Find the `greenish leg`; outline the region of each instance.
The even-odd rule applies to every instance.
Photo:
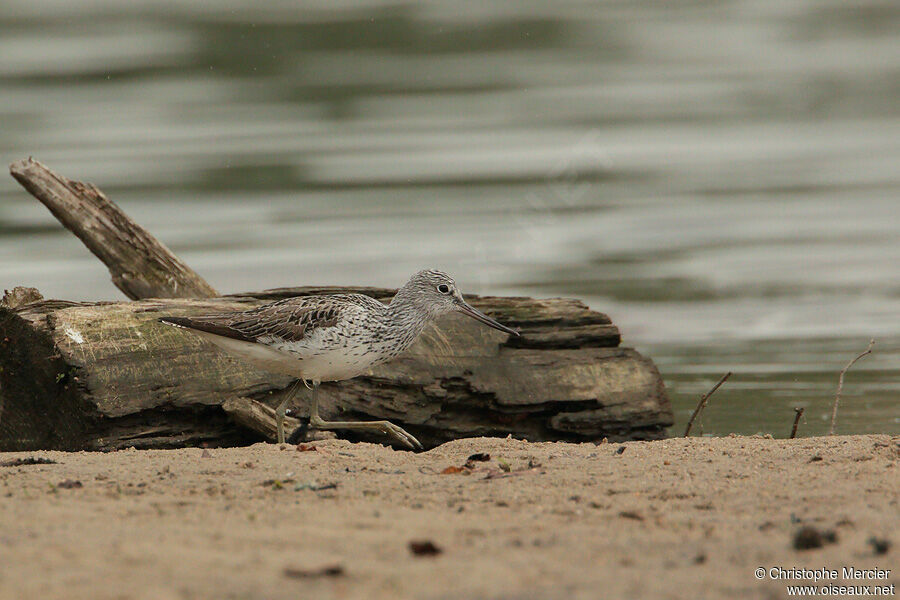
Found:
[[[335,421],[325,421],[318,414],[318,394],[319,382],[314,381],[313,386],[310,413],[310,426],[319,430],[338,429],[365,430],[373,430],[390,436],[412,449],[424,449],[417,439],[400,427],[386,420],[361,422]]]

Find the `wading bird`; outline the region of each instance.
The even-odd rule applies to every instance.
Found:
[[[284,442],[284,418],[286,406],[304,382],[311,386],[310,426],[317,429],[341,429],[374,430],[391,436],[410,448],[422,448],[417,439],[403,429],[386,420],[365,422],[325,421],[318,414],[318,389],[321,382],[346,380],[364,373],[372,366],[391,360],[407,349],[430,322],[441,315],[457,311],[498,330],[515,336],[519,333],[482,314],[467,303],[449,275],[438,270],[424,270],[417,273],[400,289],[388,305],[362,294],[343,294],[290,298],[240,312],[191,317],[162,317],[159,322],[189,330],[231,354],[263,370],[296,377],[296,382],[276,410],[278,444]]]

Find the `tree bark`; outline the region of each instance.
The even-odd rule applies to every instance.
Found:
[[[40,200],[65,227],[71,231],[109,268],[113,282],[130,300],[153,297],[166,298],[196,298],[213,297],[218,294],[213,288],[146,230],[134,222],[97,188],[91,184],[70,180],[55,173],[39,162],[30,158],[10,164],[11,175],[30,193]]]
[[[287,296],[356,291],[388,302],[394,290],[370,288],[294,288],[200,300],[165,299],[115,303],[81,303],[51,300],[17,306],[0,306],[0,450],[149,448],[247,443],[273,437],[272,414],[263,406],[274,406],[292,382],[289,378],[261,372],[219,351],[188,332],[158,324],[157,317],[239,310]],[[404,355],[355,379],[322,385],[320,399],[325,419],[389,419],[408,430],[428,448],[459,436],[508,435],[533,440],[661,439],[674,417],[656,366],[633,350],[618,347],[619,333],[607,317],[574,300],[484,297],[468,297],[473,306],[523,333],[514,339],[460,316],[445,317]],[[295,416],[307,415],[306,396],[300,393],[293,408]]]

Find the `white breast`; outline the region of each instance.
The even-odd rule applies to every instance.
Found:
[[[301,373],[294,376],[317,381],[338,381],[352,378],[364,373],[374,364],[381,362],[385,354],[378,348],[371,345],[355,345],[348,338],[335,328],[313,330],[312,334],[296,342],[286,342],[270,338],[260,338],[260,342],[267,344],[281,353],[294,357]]]

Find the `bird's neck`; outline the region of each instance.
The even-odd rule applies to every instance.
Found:
[[[399,339],[405,348],[411,345],[432,319],[429,312],[417,299],[416,295],[406,288],[400,288],[388,307],[388,318],[387,325],[392,337]]]

